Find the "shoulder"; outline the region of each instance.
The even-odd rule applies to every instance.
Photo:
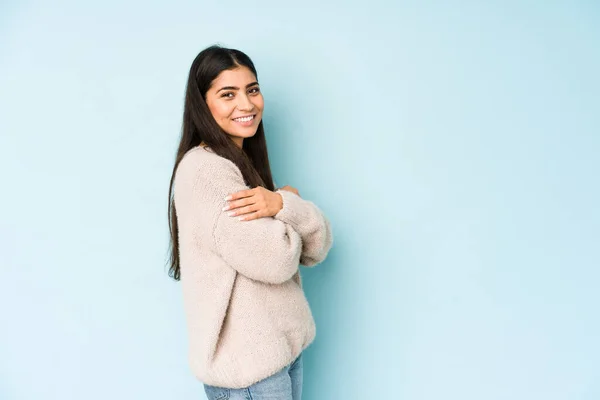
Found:
[[[177,168],[177,172],[183,174],[197,176],[201,174],[217,174],[223,170],[237,169],[237,166],[233,162],[210,151],[197,146],[186,152],[179,164]]]
[[[186,181],[193,186],[218,185],[227,181],[243,179],[241,172],[237,166],[232,161],[204,148],[198,146],[191,149],[184,155],[177,168],[177,180],[182,181]]]

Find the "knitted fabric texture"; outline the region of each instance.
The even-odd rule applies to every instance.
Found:
[[[214,153],[211,149],[197,146],[186,153],[177,169],[174,184],[174,201],[177,215],[182,289],[188,334],[190,366],[195,376],[205,384],[231,388],[247,387],[275,373],[293,361],[314,339],[316,332],[314,320],[302,288],[299,264],[309,267],[315,266],[324,260],[332,245],[332,233],[329,221],[315,204],[288,191],[278,190],[283,199],[283,208],[274,216],[245,221],[229,216],[222,209],[227,203],[224,197],[247,188],[239,168],[231,161]]]

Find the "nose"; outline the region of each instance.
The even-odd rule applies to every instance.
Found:
[[[250,99],[247,95],[242,95],[237,97],[240,99],[238,105],[238,109],[242,111],[248,111],[253,110],[254,106]]]

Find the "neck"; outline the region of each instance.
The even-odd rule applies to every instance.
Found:
[[[241,149],[243,148],[243,138],[232,137],[232,142],[233,140],[234,144]],[[205,147],[209,146],[203,141],[201,141],[200,146]]]
[[[243,148],[243,138],[236,137],[232,137],[232,141],[241,149]]]

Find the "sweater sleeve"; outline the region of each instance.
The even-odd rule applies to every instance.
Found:
[[[269,217],[246,221],[241,221],[236,217],[230,217],[222,209],[226,204],[225,197],[238,191],[250,189],[245,183],[242,175],[237,166],[228,160],[219,161],[218,166],[207,172],[205,181],[212,193],[218,212],[213,230],[213,237],[216,250],[222,259],[241,274],[251,279],[268,283],[279,284],[291,279],[298,270],[302,246],[302,238],[291,226],[282,221]]]
[[[300,258],[300,263],[305,266],[310,267],[314,266],[322,262],[326,257],[332,245],[333,241],[330,222],[321,211],[313,202],[303,199],[294,193],[283,190],[276,190],[283,197],[283,207],[275,216],[275,218],[292,226],[295,231],[299,233],[302,239],[302,250]]]

